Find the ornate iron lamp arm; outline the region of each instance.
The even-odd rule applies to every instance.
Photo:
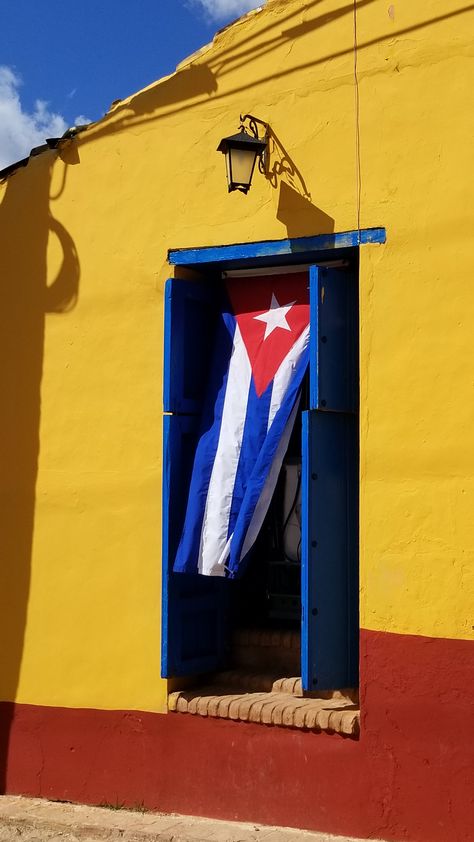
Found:
[[[255,138],[259,140],[262,139],[267,143],[267,147],[261,154],[259,157],[258,166],[260,172],[265,175],[266,173],[266,155],[268,151],[269,128],[269,124],[250,114],[243,115],[240,115],[240,130],[249,130]],[[263,138],[259,138],[258,126],[262,126],[264,129],[264,133]]]

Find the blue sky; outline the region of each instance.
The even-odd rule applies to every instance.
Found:
[[[68,127],[84,120],[97,120],[108,108],[113,100],[125,97],[175,69],[180,60],[211,40],[216,30],[250,9],[263,4],[263,0],[80,0],[74,3],[57,0],[15,0],[2,4],[2,34],[0,50],[0,168],[26,155],[31,147],[42,142],[46,136],[58,136]]]

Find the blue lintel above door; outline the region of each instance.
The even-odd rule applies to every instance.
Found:
[[[235,244],[220,246],[202,247],[182,249],[169,249],[168,260],[171,265],[180,266],[201,266],[205,264],[228,265],[239,269],[239,266],[262,265],[270,266],[274,264],[283,265],[314,260],[315,251],[321,260],[330,259],[336,249],[356,249],[362,245],[386,243],[386,229],[381,227],[288,239]]]

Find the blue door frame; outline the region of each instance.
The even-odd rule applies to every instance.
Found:
[[[183,249],[170,249],[167,256],[170,265],[200,268],[204,266],[214,265],[223,268],[253,268],[258,266],[287,265],[294,263],[310,263],[334,258],[334,252],[339,250],[356,249],[361,245],[374,244],[382,244],[386,242],[386,228],[378,227],[316,236],[230,245],[218,247],[203,247]]]
[[[195,269],[204,278],[231,269],[310,264],[311,324],[310,408],[303,414],[302,543],[302,667],[303,687],[311,691],[357,685],[358,671],[358,399],[357,319],[358,247],[367,244],[383,244],[386,240],[385,228],[374,228],[335,234],[287,240],[169,251],[169,264]],[[170,473],[174,428],[192,426],[193,407],[185,402],[170,404],[170,382],[179,383],[180,369],[175,370],[171,350],[173,339],[168,300],[168,315],[165,327],[165,390],[164,411],[176,414],[165,416],[165,434],[163,501],[163,606],[162,675],[167,676],[212,670],[223,665],[228,642],[222,609],[226,596],[203,582],[181,582],[182,574],[173,574],[170,538],[174,525]],[[220,644],[213,653],[202,641],[195,654],[192,650],[196,632],[179,628],[185,616],[199,617],[200,601],[207,611],[206,623],[212,622],[214,631],[220,628]],[[336,270],[323,272],[314,264],[344,259],[355,268],[354,283],[348,287],[345,281],[346,273]],[[188,639],[184,661],[179,648],[184,634]],[[331,517],[326,517],[327,508],[319,505],[321,500],[330,500]],[[214,602],[221,610],[212,613]],[[188,601],[182,601],[182,589]]]

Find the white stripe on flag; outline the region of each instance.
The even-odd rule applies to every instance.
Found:
[[[230,514],[237,468],[239,461],[246,415],[251,377],[251,364],[238,325],[236,325],[233,350],[229,366],[227,384],[223,407],[221,427],[206,500],[198,562],[198,571],[204,575],[225,576],[224,564]]]
[[[269,430],[276,414],[280,407],[294,373],[294,370],[299,360],[309,341],[309,324],[294,344],[280,365],[275,375],[273,385],[267,429]]]
[[[285,427],[266,480],[247,531],[239,560],[243,559],[254,543],[262,526],[272,498],[287,449],[300,401],[299,397]],[[294,373],[294,370],[309,342],[309,324],[282,361],[275,376],[273,386],[267,426],[268,431],[275,416],[282,403]],[[224,545],[215,569],[223,569],[229,556],[233,533]]]

